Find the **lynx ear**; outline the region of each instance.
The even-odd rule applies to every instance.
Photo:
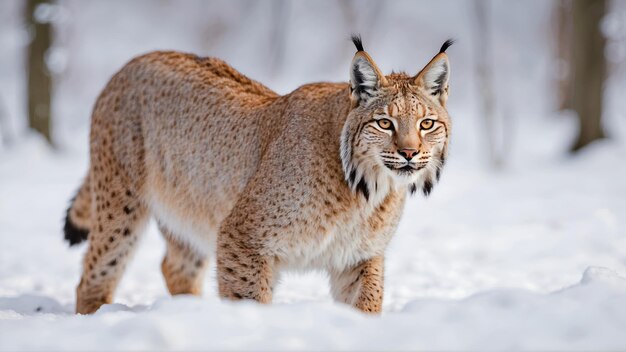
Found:
[[[357,49],[357,51],[351,63],[350,76],[351,98],[354,106],[357,106],[365,102],[374,96],[380,87],[384,86],[388,83],[385,78],[372,59],[364,50],[360,37],[355,35],[351,38]]]
[[[415,84],[419,87],[426,91],[426,93],[438,98],[443,107],[445,105],[448,95],[448,85],[450,73],[450,67],[447,55],[445,52],[448,47],[453,44],[453,40],[447,40],[442,46],[439,53],[419,72],[415,79]]]

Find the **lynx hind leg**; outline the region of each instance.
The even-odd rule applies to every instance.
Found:
[[[202,291],[202,285],[208,262],[206,256],[200,253],[189,245],[178,240],[172,232],[163,226],[159,225],[160,230],[166,240],[166,253],[161,266],[162,271],[168,290],[172,295],[185,294],[201,295]]]
[[[83,262],[83,270],[81,280],[77,288],[76,312],[82,314],[89,314],[95,312],[101,305],[111,303],[113,294],[126,267],[128,260],[133,253],[148,217],[148,212],[144,205],[139,201],[137,193],[132,187],[126,186],[118,179],[113,179],[111,174],[103,175],[93,174],[92,192],[92,198],[95,203],[94,211],[91,216],[92,224],[89,236],[89,246]]]
[[[331,292],[335,300],[344,303],[351,305],[362,311],[370,313],[379,313],[382,311],[383,295],[383,271],[384,261],[382,256],[378,256],[363,262],[355,267],[339,272],[330,272]]]

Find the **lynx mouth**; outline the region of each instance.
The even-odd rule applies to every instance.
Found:
[[[403,174],[411,174],[416,171],[419,170],[407,163],[405,166],[395,169],[398,173]]]
[[[421,166],[414,164],[407,163],[400,167],[393,167],[396,165],[389,164],[385,164],[385,166],[391,170],[401,175],[409,175],[422,169],[425,166]]]

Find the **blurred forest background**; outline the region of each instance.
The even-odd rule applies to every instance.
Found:
[[[253,0],[0,0],[0,350],[296,350],[626,350],[626,127],[626,0],[454,0],[420,1],[329,0],[323,1]],[[74,316],[75,286],[80,276],[83,247],[68,249],[62,235],[62,221],[67,204],[87,171],[90,113],[96,98],[112,75],[135,56],[154,50],[179,50],[223,59],[244,74],[285,95],[306,82],[347,80],[355,48],[348,37],[360,32],[366,49],[385,74],[393,70],[416,74],[433,56],[448,37],[457,40],[447,51],[451,64],[450,96],[447,105],[453,124],[449,154],[441,182],[429,197],[408,197],[404,214],[386,253],[384,314],[375,320],[332,303],[327,277],[320,272],[283,275],[270,307],[219,301],[214,269],[210,269],[204,282],[204,298],[169,297],[159,269],[165,248],[155,221],[148,223],[147,233],[116,294],[114,303],[88,318]]]
[[[566,155],[568,150],[577,150],[597,139],[607,137],[621,142],[626,134],[626,2],[605,0],[503,1],[478,0],[408,1],[339,0],[335,1],[202,1],[140,0],[134,1],[56,0],[2,0],[0,8],[0,153],[7,153],[33,130],[39,132],[55,149],[86,148],[91,108],[98,94],[112,75],[134,56],[153,50],[178,50],[222,58],[242,72],[281,93],[286,93],[305,83],[316,81],[347,81],[348,65],[355,50],[348,39],[352,32],[361,33],[367,49],[385,73],[401,70],[416,74],[449,36],[458,41],[449,51],[452,65],[450,111],[455,123],[453,152],[498,168],[530,154]],[[542,147],[537,147],[528,140],[541,140]]]

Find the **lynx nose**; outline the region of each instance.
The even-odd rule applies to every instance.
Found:
[[[404,157],[407,161],[410,161],[413,157],[417,155],[418,153],[417,149],[409,148],[404,148],[406,149],[402,149],[398,150],[398,153]]]

